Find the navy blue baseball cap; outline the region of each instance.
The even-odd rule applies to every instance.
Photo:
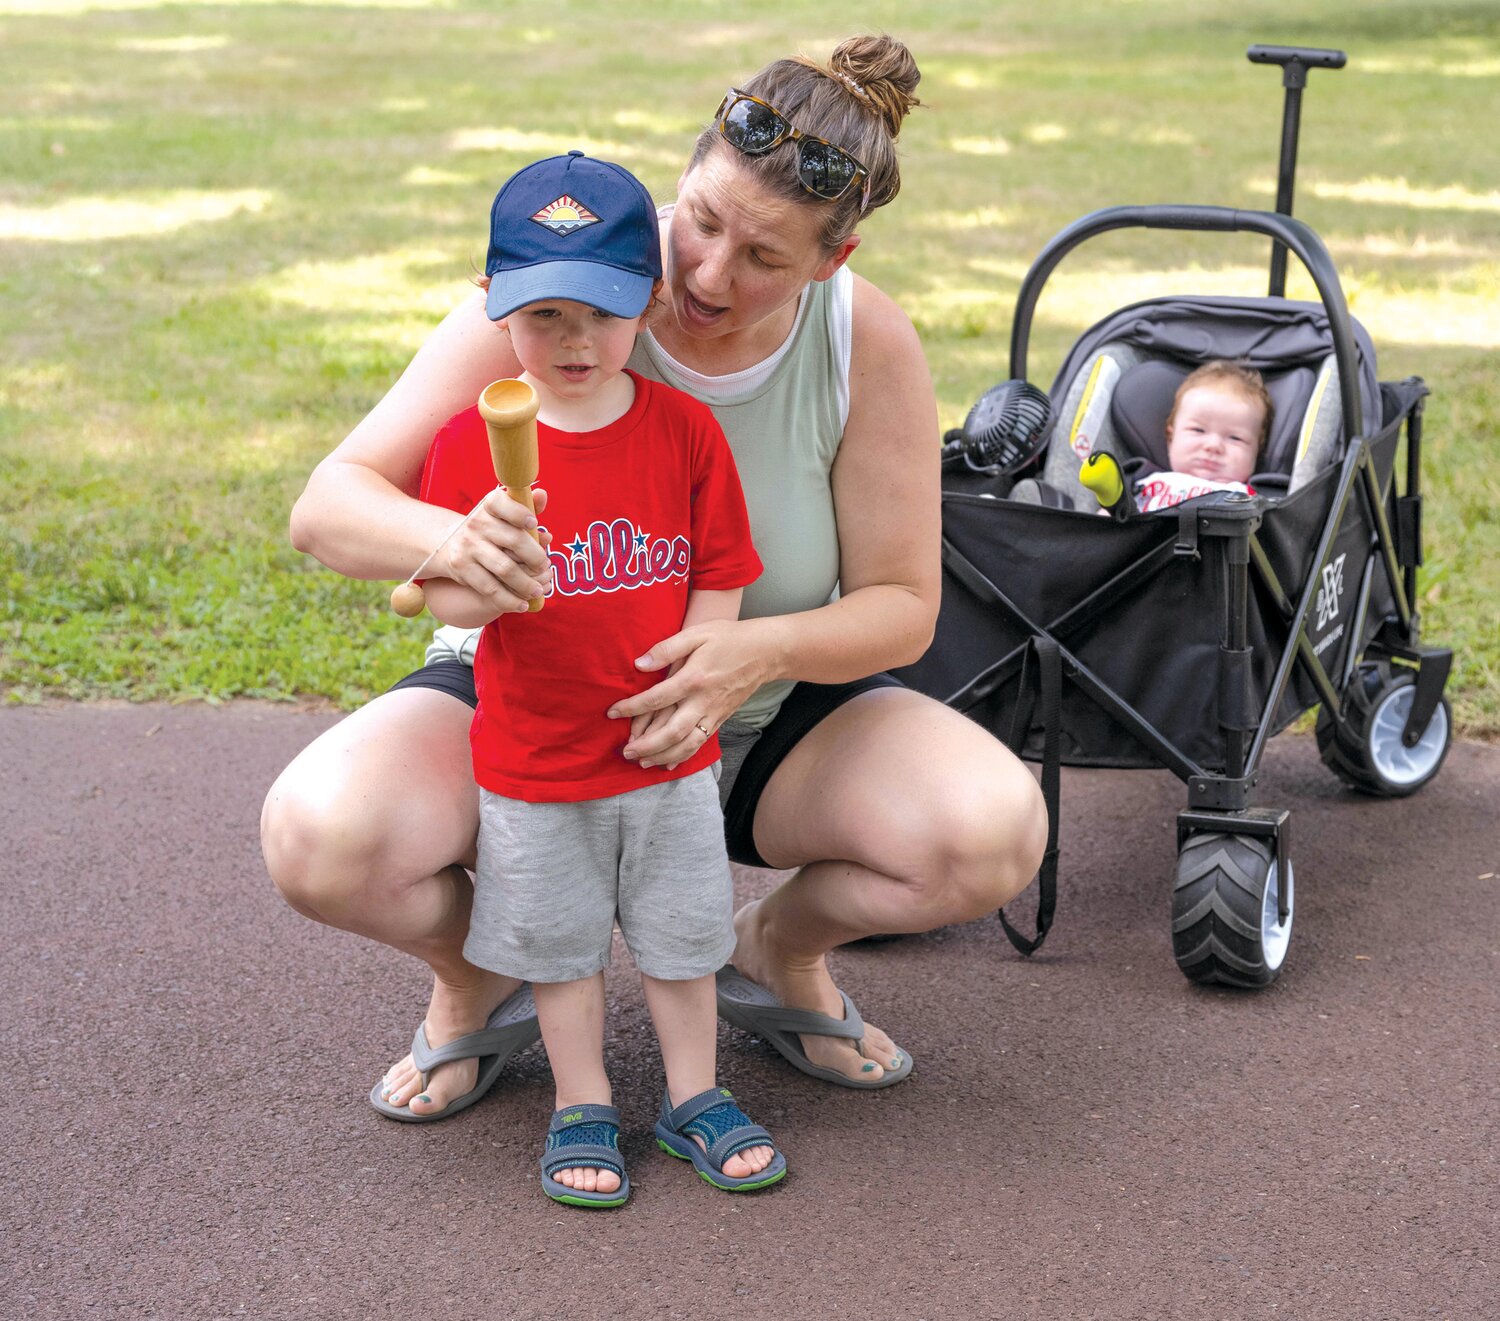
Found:
[[[623,167],[575,151],[526,166],[504,184],[493,202],[486,274],[490,277],[486,314],[495,321],[526,305],[550,299],[574,300],[626,318],[640,315],[648,305],[655,282],[663,275],[655,204],[644,186]]]

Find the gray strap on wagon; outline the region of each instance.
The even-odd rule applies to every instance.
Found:
[[[1042,788],[1048,816],[1047,848],[1038,874],[1039,895],[1035,938],[1027,938],[1013,927],[1001,909],[997,914],[1008,937],[1018,951],[1028,957],[1041,946],[1052,923],[1055,907],[1059,825],[1060,769],[1061,661],[1059,645],[1052,637],[1037,634],[1030,639],[1023,660],[1008,746],[1019,756],[1030,727],[1036,696],[1029,678],[1036,673],[1036,689],[1041,698],[1043,733]]]

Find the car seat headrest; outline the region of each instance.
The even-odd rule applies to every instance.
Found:
[[[1329,389],[1330,379],[1337,380],[1331,356],[1317,372],[1305,365],[1263,375],[1273,406],[1272,426],[1265,447],[1256,464],[1257,472],[1292,473],[1295,464],[1302,475],[1326,465],[1337,444],[1339,425],[1337,388]],[[1122,458],[1139,457],[1158,468],[1169,468],[1165,427],[1177,389],[1192,369],[1189,365],[1160,359],[1142,362],[1125,370],[1117,381],[1110,404],[1111,418]]]

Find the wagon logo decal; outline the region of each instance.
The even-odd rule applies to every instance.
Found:
[[[1339,616],[1341,601],[1344,590],[1344,569],[1346,554],[1340,554],[1334,562],[1322,568],[1322,584],[1316,599],[1317,627],[1320,631]]]
[[[594,215],[585,205],[566,194],[548,203],[532,216],[531,220],[560,235],[566,235],[599,221],[599,217]]]

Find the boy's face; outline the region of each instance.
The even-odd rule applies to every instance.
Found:
[[[642,317],[621,318],[579,302],[559,299],[529,304],[504,318],[518,360],[525,371],[560,398],[586,398],[621,373],[631,353]]]
[[[1261,404],[1236,392],[1205,385],[1189,389],[1179,401],[1168,442],[1169,465],[1175,471],[1214,481],[1246,483],[1255,470],[1264,411]]]

